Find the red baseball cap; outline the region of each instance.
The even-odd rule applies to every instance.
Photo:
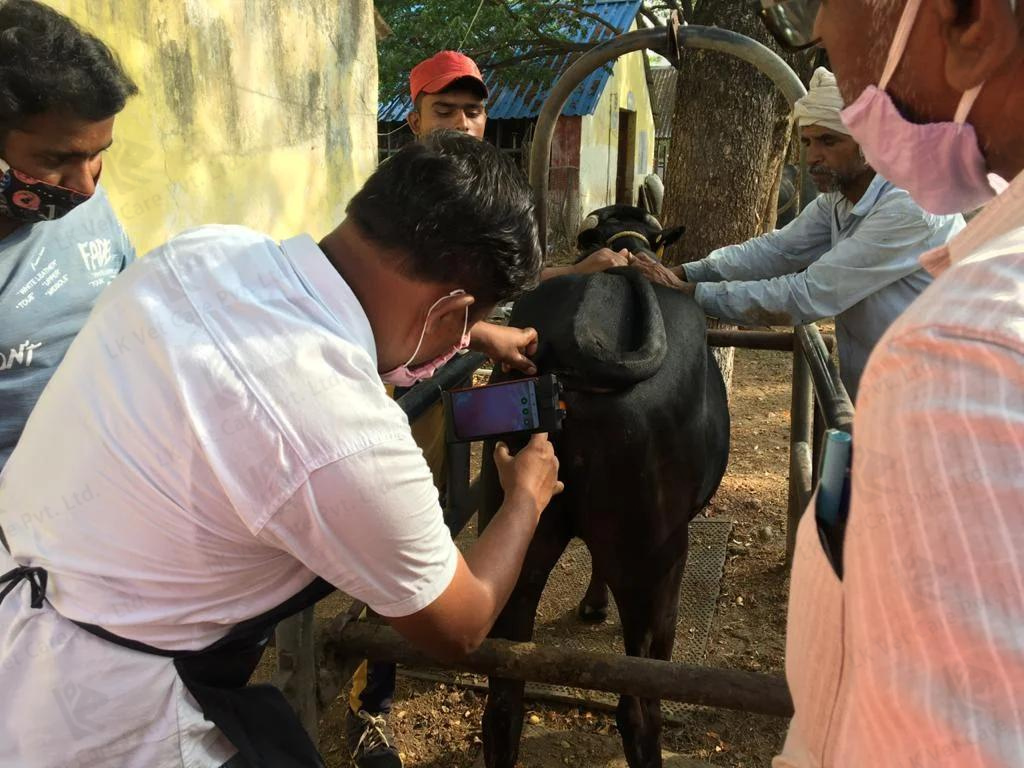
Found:
[[[461,53],[454,51],[443,51],[415,66],[410,73],[410,90],[413,103],[421,92],[432,94],[442,91],[455,81],[464,78],[470,78],[476,81],[483,89],[486,98],[488,91],[478,67],[472,59]]]

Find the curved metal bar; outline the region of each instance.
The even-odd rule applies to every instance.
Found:
[[[839,371],[828,350],[817,326],[814,323],[795,327],[794,332],[801,351],[806,360],[810,370],[816,400],[822,412],[825,427],[852,433],[855,409],[849,395],[839,375]]]
[[[651,49],[670,58],[673,48],[670,28],[652,28],[638,30],[607,40],[584,54],[572,64],[553,86],[543,105],[536,125],[530,163],[530,180],[537,197],[537,215],[542,246],[546,254],[548,213],[547,206],[551,146],[558,117],[575,88],[595,70],[622,55],[645,49]],[[713,27],[685,26],[678,30],[678,47],[721,52],[734,56],[749,63],[774,81],[791,105],[807,92],[795,72],[775,53],[757,41],[732,31]]]

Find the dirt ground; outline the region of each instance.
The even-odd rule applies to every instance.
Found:
[[[723,581],[705,662],[708,666],[782,673],[788,578],[784,565],[788,451],[790,356],[785,353],[737,350],[731,401],[732,445],[729,466],[721,487],[706,514],[735,521]],[[470,768],[479,757],[483,693],[446,686],[400,679],[393,720],[407,768]],[[734,768],[768,765],[784,738],[786,722],[779,718],[693,707],[682,724],[665,726],[663,747],[684,756]],[[613,713],[528,702],[528,722],[563,735],[540,762],[523,763],[523,768],[559,768],[570,763],[584,768],[597,762],[586,734],[617,734]],[[343,703],[337,701],[320,722],[321,743],[329,768],[346,768],[351,765],[346,753],[342,729]]]

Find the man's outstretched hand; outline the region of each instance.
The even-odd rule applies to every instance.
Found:
[[[695,291],[696,284],[687,282],[678,276],[670,269],[659,263],[646,254],[638,253],[631,257],[630,265],[638,270],[653,283],[660,284],[683,292],[692,296]]]
[[[536,353],[538,336],[537,331],[532,328],[522,329],[498,325],[481,321],[474,325],[471,331],[471,348],[486,355],[497,363],[501,364],[504,371],[516,370],[528,375],[536,375],[537,369],[530,357]]]
[[[592,253],[576,264],[563,266],[545,268],[541,273],[541,281],[566,275],[581,275],[601,272],[611,268],[628,266],[630,262],[630,254],[626,248],[619,251],[614,251],[608,248],[602,248]]]
[[[578,274],[586,274],[604,271],[616,267],[624,267],[629,265],[631,256],[627,248],[616,252],[608,248],[602,248],[592,253],[573,266],[573,273]]]

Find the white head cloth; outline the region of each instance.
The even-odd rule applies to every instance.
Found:
[[[812,76],[808,93],[796,102],[794,109],[794,115],[800,127],[816,125],[830,130],[849,135],[849,131],[842,122],[840,113],[844,106],[834,75],[824,67],[819,67]]]

